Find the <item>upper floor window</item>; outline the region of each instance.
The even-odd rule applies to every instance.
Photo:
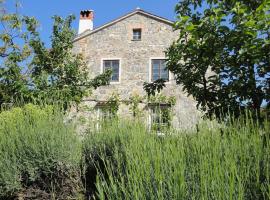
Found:
[[[152,69],[151,80],[154,81],[158,80],[159,79],[163,79],[167,81],[169,81],[169,72],[167,68],[166,67],[166,60],[164,59],[152,59],[151,65]]]
[[[110,70],[112,70],[112,73],[111,82],[119,82],[120,79],[119,76],[120,61],[118,60],[103,60],[103,71]]]
[[[143,29],[133,29],[133,40],[141,40],[142,30]]]

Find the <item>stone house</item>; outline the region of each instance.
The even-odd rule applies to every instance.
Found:
[[[74,41],[74,52],[82,54],[86,61],[89,69],[89,77],[92,78],[102,73],[107,69],[111,69],[113,73],[109,86],[103,86],[94,91],[89,97],[85,98],[81,108],[92,108],[90,109],[80,109],[78,115],[82,115],[87,118],[98,121],[110,114],[104,108],[110,97],[114,94],[118,94],[120,104],[117,112],[119,117],[132,117],[134,114],[129,104],[134,96],[141,97],[146,96],[143,86],[143,82],[151,82],[157,79],[162,78],[166,80],[166,86],[161,93],[166,97],[174,97],[176,101],[174,105],[172,106],[165,102],[160,102],[156,105],[161,110],[170,107],[172,115],[170,124],[174,127],[184,129],[196,124],[199,114],[196,108],[196,104],[192,97],[188,97],[182,90],[181,86],[177,85],[174,80],[173,74],[166,69],[165,55],[165,51],[172,43],[178,37],[178,33],[173,30],[173,21],[164,18],[147,12],[137,8],[137,9],[102,26],[94,29],[93,24],[94,12],[91,10],[81,11],[79,25],[79,33]],[[162,112],[156,113],[155,104],[150,102],[144,98],[139,102],[138,109],[141,116],[150,128],[154,123],[161,124],[167,124],[166,120],[163,121]]]

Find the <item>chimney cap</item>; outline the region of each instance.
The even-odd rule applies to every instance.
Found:
[[[93,20],[94,15],[94,11],[92,10],[81,10],[80,13],[80,19],[88,19]]]
[[[81,12],[93,12],[95,10],[89,9],[85,10],[81,10]]]

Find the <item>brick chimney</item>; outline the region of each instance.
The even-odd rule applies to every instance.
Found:
[[[93,30],[93,25],[94,11],[92,10],[84,10],[80,12],[79,29],[78,34],[80,34],[87,30]]]

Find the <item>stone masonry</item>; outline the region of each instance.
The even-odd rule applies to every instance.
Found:
[[[84,116],[91,118],[95,118],[97,114],[94,109],[98,102],[107,100],[114,93],[118,93],[121,100],[128,100],[131,95],[137,94],[142,96],[146,95],[143,89],[143,82],[151,82],[151,59],[160,58],[165,58],[165,51],[172,43],[178,37],[178,33],[173,31],[172,22],[148,13],[138,9],[133,12],[100,28],[90,31],[86,31],[78,36],[74,41],[74,52],[82,54],[86,61],[89,69],[89,77],[92,78],[102,73],[103,67],[103,60],[120,59],[120,79],[119,83],[112,83],[108,86],[103,86],[92,92],[92,94],[84,100],[84,105],[94,108],[87,111],[82,111]],[[166,85],[162,93],[167,96],[176,96],[176,104],[173,108],[173,118],[172,123],[175,128],[184,129],[195,125],[198,119],[199,113],[196,108],[196,104],[192,97],[188,97],[182,90],[181,86],[176,85],[171,72],[169,76],[170,81]],[[128,105],[121,104],[118,112],[119,116],[126,117],[131,117],[132,115]],[[133,33],[133,29],[141,29],[142,33],[142,38],[138,41],[132,40]],[[145,114],[145,120],[147,121],[149,112],[146,104],[142,103],[140,107]]]

